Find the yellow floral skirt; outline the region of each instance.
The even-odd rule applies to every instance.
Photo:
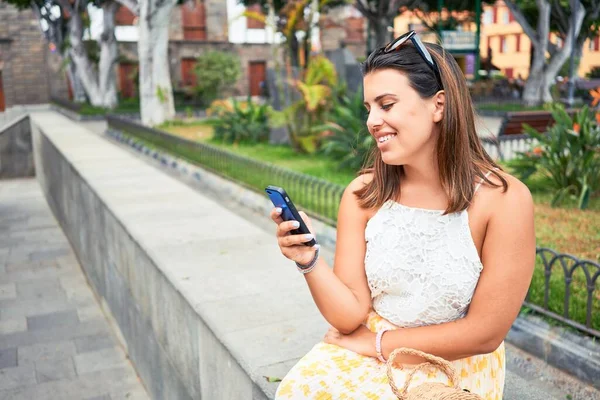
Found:
[[[320,342],[294,366],[279,385],[275,399],[311,399],[326,400],[349,399],[392,400],[397,398],[391,390],[386,373],[386,366],[375,358],[363,356],[341,347]],[[493,353],[469,357],[452,362],[460,378],[460,387],[480,395],[486,400],[502,400],[505,375],[505,357],[504,342]],[[413,376],[409,390],[425,382],[441,382],[449,385],[447,377],[436,368],[420,370]],[[372,311],[369,315],[365,324],[373,332],[386,328],[398,328]],[[401,370],[396,368],[394,372],[395,383],[399,388],[403,387],[406,375],[410,367]]]

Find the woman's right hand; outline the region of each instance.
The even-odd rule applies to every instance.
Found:
[[[273,208],[270,215],[272,219],[277,225],[276,235],[281,252],[286,258],[305,266],[311,262],[319,245],[312,246],[312,247],[302,244],[309,241],[314,238],[314,232],[310,218],[303,212],[298,212],[311,233],[310,236],[302,234],[297,235],[289,232],[299,227],[299,221],[284,221],[281,216],[281,208]]]

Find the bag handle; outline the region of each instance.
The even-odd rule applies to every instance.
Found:
[[[405,400],[407,395],[408,388],[415,373],[431,365],[435,366],[445,374],[449,379],[451,383],[451,387],[458,388],[458,381],[457,374],[451,363],[444,359],[415,349],[405,348],[397,348],[390,355],[387,362],[387,376],[393,393],[401,400]],[[393,370],[394,358],[400,354],[417,356],[426,360],[426,362],[419,364],[408,374],[403,388],[400,391],[394,382],[392,372]],[[403,369],[401,365],[399,369]]]

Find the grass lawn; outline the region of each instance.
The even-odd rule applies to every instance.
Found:
[[[548,179],[538,174],[527,182],[535,201],[535,218],[537,246],[550,248],[558,252],[571,254],[579,258],[600,261],[600,195],[590,200],[590,209],[582,211],[577,209],[575,200],[571,199],[559,208],[553,208],[549,206],[552,195],[548,190]],[[274,164],[281,167],[322,179],[344,186],[348,184],[356,175],[353,171],[339,171],[335,162],[318,155],[305,155],[297,154],[286,145],[277,146],[265,144],[255,145],[226,145],[212,140],[212,127],[199,121],[192,123],[167,123],[160,128],[173,134],[212,145],[254,159]],[[581,323],[585,323],[587,304],[586,282],[584,273],[580,270],[574,274],[571,286],[571,299],[569,314],[571,318]],[[248,185],[259,188],[272,178],[253,170],[239,171],[240,167],[220,165],[218,160],[210,161],[210,157],[204,156],[203,163],[218,169],[231,177],[243,180]],[[550,276],[549,309],[559,314],[563,314],[565,291],[564,271],[556,263]],[[540,257],[538,257],[531,287],[530,302],[543,305],[545,281],[544,267]],[[191,150],[153,141],[157,145],[192,160],[202,158]],[[600,330],[600,287],[595,293],[592,309],[592,327]],[[294,195],[296,200],[307,209],[319,210],[320,204],[312,205],[314,198],[301,192]],[[335,218],[337,207],[333,207],[328,214],[330,218]],[[503,165],[509,172],[511,167]],[[589,271],[593,274],[597,271]]]
[[[79,106],[79,114],[88,116],[105,115],[109,113],[120,114],[140,114],[140,104],[138,99],[121,99],[115,109],[111,110],[106,108],[93,106],[91,104],[85,103],[80,105],[73,103],[74,106]],[[176,104],[175,108],[177,112],[187,111],[193,108],[184,105]]]
[[[167,124],[159,127],[159,129],[163,129],[168,132],[193,140],[197,140],[252,158],[262,161],[271,163],[275,165],[322,179],[345,186],[357,175],[351,171],[341,171],[337,170],[335,161],[330,160],[318,155],[308,155],[295,153],[289,146],[283,145],[271,145],[267,144],[247,145],[237,145],[237,146],[225,144],[212,140],[212,127],[199,122],[193,125],[171,125]]]
[[[484,104],[475,104],[476,110],[487,111],[503,111],[507,112],[516,111],[537,111],[544,110],[543,106],[525,106],[519,102],[514,103]]]

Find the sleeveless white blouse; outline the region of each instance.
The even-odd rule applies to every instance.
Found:
[[[368,222],[365,232],[366,247],[365,264],[366,274],[373,302],[373,308],[382,317],[400,327],[414,327],[444,323],[465,317],[483,266],[471,235],[467,211],[443,215],[443,211],[409,207],[393,201],[387,201]]]

